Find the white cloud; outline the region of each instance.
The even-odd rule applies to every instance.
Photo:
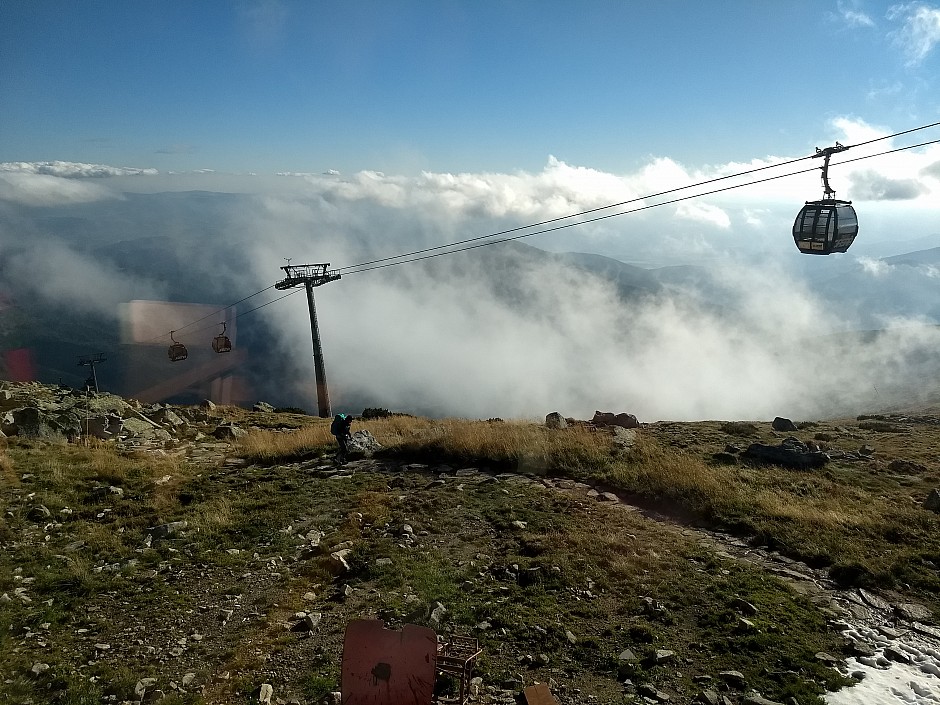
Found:
[[[60,161],[47,161],[43,162],[10,162],[0,163],[0,172],[11,173],[39,174],[67,178],[98,178],[122,176],[147,175],[155,175],[159,173],[156,169],[148,168],[118,167],[96,164],[90,164]]]
[[[0,171],[0,201],[7,201],[30,206],[49,206],[70,203],[82,203],[117,198],[121,195],[102,184],[85,182],[41,174],[26,172]]]
[[[757,208],[744,208],[742,211],[742,215],[745,223],[750,226],[757,228],[764,226],[764,219],[768,213],[767,209]]]
[[[874,259],[869,257],[861,257],[856,260],[865,273],[877,278],[882,278],[888,275],[894,269],[893,266],[881,260]]]
[[[856,172],[852,177],[850,190],[854,198],[869,200],[913,200],[927,191],[926,186],[914,179],[899,179],[891,178],[870,170]]]
[[[118,304],[137,298],[153,299],[166,297],[167,293],[163,288],[134,276],[117,272],[109,265],[93,255],[85,254],[56,238],[43,238],[43,247],[12,252],[6,264],[7,285],[12,287],[19,299],[25,297],[60,305],[65,312],[93,313],[106,318],[115,318]],[[11,239],[8,234],[0,231],[0,241]]]
[[[676,215],[680,218],[710,224],[725,229],[729,228],[731,224],[730,218],[726,212],[720,208],[705,203],[693,202],[683,202],[676,209]]]
[[[829,124],[841,133],[840,142],[852,144],[853,143],[866,142],[877,138],[881,138],[892,133],[887,129],[871,125],[860,119],[842,116],[832,119]]]
[[[875,24],[871,17],[858,9],[855,3],[847,3],[840,0],[837,4],[837,8],[840,16],[849,26],[858,27],[873,27]]]
[[[335,407],[367,400],[373,406],[482,417],[541,416],[556,408],[567,415],[590,416],[594,409],[629,411],[643,418],[766,418],[822,414],[850,396],[863,394],[890,363],[894,350],[873,349],[861,363],[841,362],[824,376],[807,375],[802,341],[857,325],[864,310],[833,310],[833,298],[787,273],[782,265],[798,259],[789,229],[803,199],[803,180],[795,177],[534,237],[531,244],[548,249],[613,253],[631,261],[721,264],[698,297],[663,292],[647,298],[627,292],[622,299],[611,284],[545,257],[539,265],[513,262],[513,246],[505,245],[401,267],[352,275],[317,290],[317,304]],[[366,171],[346,177],[318,174],[254,177],[213,173],[161,174],[143,179],[128,174],[101,182],[11,170],[0,174],[0,187],[9,189],[12,180],[46,195],[34,204],[67,202],[64,189],[87,189],[85,199],[113,197],[120,189],[223,191],[241,195],[216,199],[200,196],[200,222],[188,223],[183,207],[171,226],[245,257],[252,264],[219,284],[229,301],[278,279],[285,258],[344,266],[574,213],[735,171],[727,164],[696,170],[668,159],[655,159],[632,174],[611,174],[550,159],[540,172],[392,175]],[[161,296],[160,288],[117,271],[50,238],[35,237],[36,245],[10,265],[18,295],[52,296],[63,305],[105,313],[120,301]],[[313,409],[306,302],[299,296],[259,311],[292,367],[271,379],[298,379],[293,404]],[[940,153],[923,150],[840,166],[839,181],[845,185],[852,173],[872,172],[868,185],[911,179],[940,161]],[[864,215],[863,238],[875,237],[877,215],[888,238],[896,233],[898,204],[872,201]],[[906,279],[873,258],[858,265],[873,283],[890,283],[894,294],[914,299]],[[121,237],[162,235],[170,226],[155,218],[139,231],[121,219]],[[835,129],[857,136],[888,133],[844,117]],[[852,263],[851,255],[799,263],[822,270]],[[940,199],[917,198],[933,231]],[[21,241],[19,227],[7,226],[5,247]],[[908,237],[913,229],[908,201],[901,212]],[[207,276],[220,276],[218,261],[206,261]],[[41,290],[34,281],[56,281]]]
[[[940,41],[940,8],[930,6],[924,3],[912,2],[892,6],[887,13],[888,19],[901,22],[901,27],[892,34],[895,42],[902,50],[907,58],[908,65],[915,66],[922,63]]]
[[[882,84],[878,86],[874,86],[870,88],[866,95],[868,100],[884,100],[900,94],[904,88],[904,83],[896,82],[888,84]]]

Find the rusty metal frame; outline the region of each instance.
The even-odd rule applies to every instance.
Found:
[[[450,636],[447,641],[443,641],[438,644],[436,666],[438,672],[459,677],[460,683],[458,705],[465,705],[469,697],[469,685],[472,675],[473,664],[482,651],[476,638],[465,636]]]

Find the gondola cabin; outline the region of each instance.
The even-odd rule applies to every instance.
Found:
[[[796,218],[793,227],[793,236],[796,245],[802,253],[826,255],[834,253],[844,253],[853,244],[858,232],[858,220],[851,202],[832,199],[806,202]]]
[[[232,351],[232,344],[229,338],[225,335],[226,325],[223,321],[222,325],[223,329],[221,333],[213,339],[212,346],[213,351],[217,353],[224,353]]]
[[[188,356],[188,352],[186,348],[182,343],[174,342],[168,349],[168,357],[173,362],[185,360]]]
[[[170,335],[172,343],[168,349],[168,356],[171,362],[181,361],[186,359],[188,356],[188,352],[185,346],[174,339],[173,335],[175,331],[171,331]]]
[[[213,338],[212,347],[213,351],[217,353],[224,353],[232,351],[232,344],[229,338],[224,335],[220,335]]]

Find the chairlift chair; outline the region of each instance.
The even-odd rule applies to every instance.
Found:
[[[185,346],[174,339],[173,335],[175,331],[170,331],[170,335],[172,343],[168,349],[168,356],[171,362],[173,362],[185,360],[188,356],[188,352]]]
[[[224,353],[232,351],[232,344],[229,338],[225,335],[226,327],[226,323],[222,321],[222,332],[212,340],[212,349],[217,353]]]
[[[851,201],[837,200],[828,182],[828,167],[831,154],[849,149],[837,142],[835,146],[821,150],[817,148],[816,156],[824,156],[824,163],[821,176],[824,190],[824,199],[815,201],[807,201],[795,219],[792,231],[795,243],[802,253],[827,255],[834,253],[844,253],[853,243],[858,233],[858,220]]]

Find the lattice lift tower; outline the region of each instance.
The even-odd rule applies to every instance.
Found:
[[[95,366],[106,361],[102,353],[98,353],[92,356],[80,356],[78,366],[91,366],[90,375],[85,382],[85,389],[98,393],[98,386]]]
[[[318,414],[322,419],[332,417],[321,343],[318,326],[313,292],[313,288],[341,278],[337,270],[328,270],[329,263],[322,264],[288,265],[281,267],[286,273],[286,278],[276,283],[274,288],[281,290],[293,288],[304,284],[306,289],[311,325],[312,340],[317,392]]]

